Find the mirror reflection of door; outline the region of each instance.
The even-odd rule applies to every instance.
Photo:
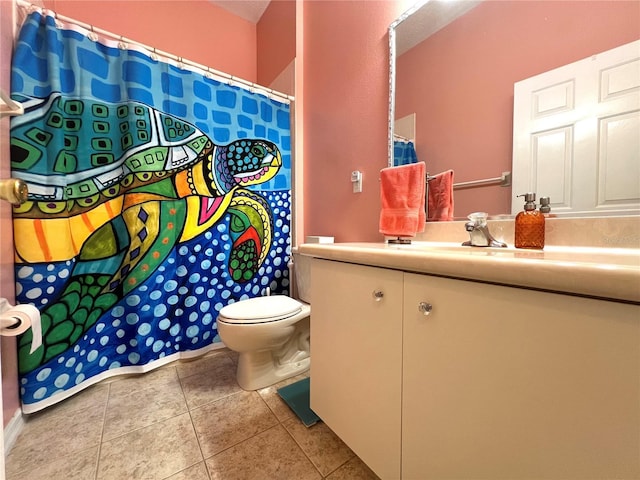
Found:
[[[537,192],[538,196],[551,196],[552,213],[561,214],[639,213],[640,206],[640,41],[636,41],[516,83],[514,90],[514,125],[513,188],[516,193]],[[519,213],[523,202],[514,200],[512,204],[512,214]]]

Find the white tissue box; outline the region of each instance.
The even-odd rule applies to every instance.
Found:
[[[330,236],[307,236],[306,238],[306,242],[304,243],[320,243],[324,244],[329,243],[334,243],[334,237]]]

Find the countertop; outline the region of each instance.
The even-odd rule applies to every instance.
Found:
[[[435,242],[413,242],[409,245],[397,245],[382,243],[354,243],[302,244],[297,249],[300,254],[331,260],[395,269],[410,272],[429,274],[565,293],[636,303],[640,304],[640,249],[620,248],[563,247],[545,246],[544,250],[528,250],[512,248],[464,247],[457,243]]]

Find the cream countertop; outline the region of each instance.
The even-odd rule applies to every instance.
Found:
[[[543,251],[509,248],[463,247],[458,243],[438,242],[412,242],[412,245],[393,245],[382,243],[301,244],[297,249],[298,253],[319,258],[400,270],[538,289],[640,303],[640,249],[617,248],[545,246]]]

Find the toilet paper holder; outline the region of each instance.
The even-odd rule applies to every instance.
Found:
[[[10,309],[12,306],[6,298],[0,298],[0,314],[1,314]]]
[[[0,298],[0,335],[7,336],[17,336],[23,334],[30,328],[32,333],[30,354],[42,345],[42,331],[40,314],[38,309],[34,305],[26,304],[12,306],[6,298]]]
[[[0,319],[0,329],[6,329],[15,330],[21,326],[23,322],[21,318],[17,316],[13,316],[7,317],[3,315]],[[6,298],[0,298],[0,315],[8,311],[13,307]]]

